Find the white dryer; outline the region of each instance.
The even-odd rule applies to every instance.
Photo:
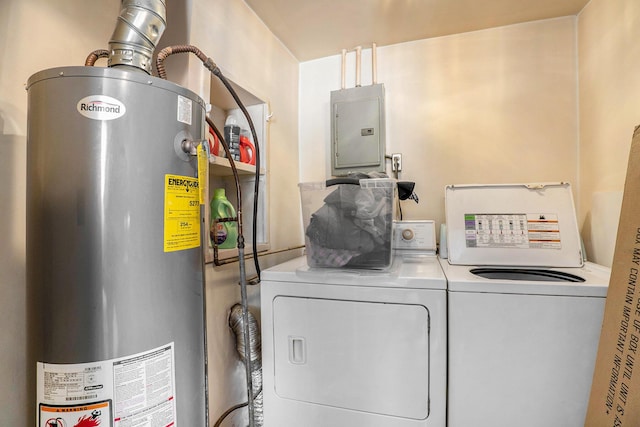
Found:
[[[449,186],[445,189],[448,259],[440,260],[448,282],[449,373],[448,384],[448,427],[580,427],[584,425],[610,273],[608,268],[584,262],[571,191],[568,183],[536,185]]]
[[[414,255],[397,255],[389,271],[329,269],[309,269],[304,256],[263,271],[262,276],[261,295],[264,413],[264,427],[444,427],[446,422],[446,280],[435,255],[435,239],[431,221],[430,253],[421,252]]]

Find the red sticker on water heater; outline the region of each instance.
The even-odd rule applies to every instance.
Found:
[[[126,108],[124,104],[115,98],[104,95],[93,95],[82,98],[77,104],[77,110],[81,115],[94,120],[112,120],[123,116],[126,112]]]

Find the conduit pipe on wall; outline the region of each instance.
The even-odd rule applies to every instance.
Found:
[[[356,54],[356,81],[355,86],[357,87],[361,87],[361,56],[362,48],[363,47],[359,46],[355,48]]]
[[[122,0],[122,6],[116,27],[109,43],[110,53],[108,67],[127,66],[142,70],[151,75],[154,50],[166,27],[166,7],[165,0]]]
[[[362,46],[358,46],[351,50],[355,52],[355,87],[361,87],[361,64]],[[372,69],[372,83],[373,85],[377,84],[377,43],[372,43],[371,51]],[[341,56],[341,89],[345,90],[346,84],[345,80],[346,68],[346,59],[348,51],[346,49],[342,49]]]
[[[342,53],[341,74],[341,89],[345,89],[346,85],[345,81],[346,67],[346,57],[347,51],[346,49],[342,49]]]
[[[377,84],[377,54],[376,49],[377,47],[376,43],[372,43],[372,54],[371,52],[372,60],[372,83],[373,85]]]

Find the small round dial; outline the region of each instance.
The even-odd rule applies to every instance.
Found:
[[[404,229],[402,232],[402,237],[403,239],[408,241],[413,239],[414,235],[414,234],[413,230],[409,229]]]

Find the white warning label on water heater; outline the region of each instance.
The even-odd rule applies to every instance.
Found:
[[[37,363],[38,427],[101,427],[158,426],[167,427],[176,425],[175,383],[175,363],[173,343],[151,350],[122,358],[79,364],[59,364]]]
[[[113,427],[113,408],[111,400],[89,404],[65,405],[52,405],[40,404],[39,409],[40,419],[38,425],[42,427]]]
[[[178,95],[177,114],[177,121],[190,125],[192,124],[192,101],[188,98]]]
[[[466,248],[509,248],[528,249],[532,248],[539,249],[561,249],[561,242],[558,217],[556,214],[515,214],[511,213],[493,214],[465,214],[465,234]]]

